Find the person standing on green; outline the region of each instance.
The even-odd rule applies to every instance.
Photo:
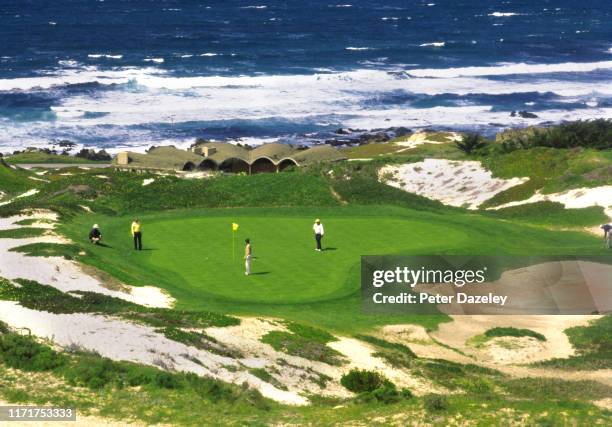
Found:
[[[251,273],[252,253],[252,249],[251,245],[250,240],[251,239],[245,239],[245,253],[244,257],[245,263],[245,275],[249,276]]]
[[[142,250],[142,239],[141,224],[138,218],[137,218],[132,222],[131,229],[131,233],[133,237],[134,243],[134,249],[137,250]]]
[[[321,252],[322,250],[322,246],[321,241],[324,235],[324,228],[319,218],[317,218],[313,226],[313,230],[315,235],[316,246],[315,250]]]

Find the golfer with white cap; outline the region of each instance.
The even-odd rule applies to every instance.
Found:
[[[89,240],[94,244],[99,244],[99,243],[102,238],[101,232],[100,232],[98,224],[94,224],[89,234]]]
[[[315,235],[316,245],[316,250],[320,252],[321,251],[322,251],[321,241],[323,236],[324,236],[324,228],[319,218],[317,218],[313,226],[313,230]]]

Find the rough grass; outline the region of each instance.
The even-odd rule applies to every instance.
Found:
[[[5,157],[4,160],[9,164],[43,164],[47,163],[52,164],[80,164],[103,163],[110,163],[110,161],[97,161],[89,160],[84,158],[67,155],[50,154],[42,152],[26,152]]]
[[[524,223],[547,226],[568,227],[585,227],[597,225],[607,222],[608,218],[604,213],[603,207],[595,206],[578,209],[566,209],[561,203],[551,202],[539,202],[537,203],[515,206],[497,210],[484,210],[483,214],[491,217]]]
[[[368,159],[379,156],[392,154],[404,148],[391,142],[386,143],[373,143],[361,145],[345,148],[341,150],[344,155],[350,159]]]
[[[0,230],[0,238],[8,238],[21,239],[41,236],[47,232],[47,230],[41,228],[25,227],[21,227],[19,228]]]
[[[503,178],[520,177],[529,177],[530,181],[497,194],[491,199],[484,203],[481,207],[491,207],[511,201],[530,198],[539,189],[544,193],[552,193],[580,187],[594,187],[611,184],[612,178],[610,171],[612,160],[612,152],[581,148],[571,149],[561,149],[538,147],[527,150],[517,150],[510,153],[495,153],[479,158],[485,167],[493,172],[494,176]]]
[[[13,169],[10,167],[0,157],[0,191],[8,194],[9,195],[16,195],[30,189],[38,187],[40,183],[29,179],[31,173],[27,171],[19,169]],[[5,196],[0,202],[10,198]]]
[[[61,257],[68,260],[78,259],[82,250],[78,245],[68,244],[44,243],[33,243],[9,249],[10,251],[23,253],[29,256],[56,257]]]
[[[528,337],[533,338],[539,341],[546,341],[546,337],[539,333],[528,329],[509,327],[496,327],[486,331],[482,334],[471,337],[468,343],[476,347],[480,347],[492,339],[500,337]]]
[[[19,302],[21,306],[40,311],[45,311],[59,314],[82,313],[93,313],[110,314],[147,324],[154,327],[197,328],[232,326],[239,324],[239,320],[226,315],[202,311],[188,311],[145,307],[117,298],[91,292],[74,292],[78,297],[60,291],[55,288],[32,281],[16,279],[20,286],[15,286],[7,280],[0,278],[0,299]]]
[[[287,328],[292,332],[278,331],[273,331],[269,332],[261,338],[261,342],[271,345],[275,350],[296,356],[333,365],[339,365],[343,363],[340,353],[325,345],[329,342],[337,340],[334,336],[323,330],[304,325],[300,325],[295,323],[288,323]]]

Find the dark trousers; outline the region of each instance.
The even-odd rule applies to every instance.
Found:
[[[317,244],[317,249],[320,250],[322,249],[321,245],[322,235],[320,234],[315,234],[316,246]]]
[[[134,236],[134,249],[137,250],[142,250],[142,233],[140,232],[135,232],[133,238]]]

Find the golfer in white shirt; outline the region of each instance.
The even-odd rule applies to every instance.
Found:
[[[322,251],[321,242],[322,238],[324,235],[324,228],[322,224],[318,218],[317,218],[313,226],[313,230],[315,234],[316,246],[316,250],[318,251]]]

